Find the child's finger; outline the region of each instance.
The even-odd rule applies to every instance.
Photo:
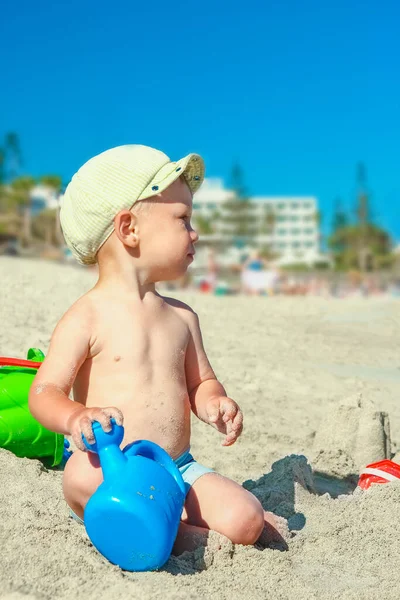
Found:
[[[233,444],[236,440],[238,436],[237,432],[233,431],[231,431],[225,438],[223,442],[222,441],[222,446],[229,446]]]
[[[86,453],[87,449],[82,439],[82,435],[81,431],[73,433],[72,434],[72,438],[77,448],[82,451]]]
[[[243,428],[243,414],[241,410],[239,409],[233,420],[232,425],[232,429],[237,432],[241,432]]]
[[[100,422],[104,431],[109,432],[113,429],[112,428],[111,420],[113,417],[118,425],[122,425],[123,421],[123,417],[122,412],[118,409],[114,407],[108,407],[101,410],[102,415],[104,415]]]
[[[231,401],[227,402],[224,402],[221,407],[223,415],[223,421],[226,423],[231,420],[233,420],[236,415],[238,411],[238,408],[236,404]]]
[[[95,439],[92,426],[92,421],[87,417],[85,417],[80,420],[79,424],[81,432],[85,437],[87,441],[90,445],[95,443]]]
[[[99,409],[97,410],[91,414],[91,417],[92,421],[97,421],[105,432],[110,432],[112,429],[111,419],[111,415],[107,413],[105,409]]]

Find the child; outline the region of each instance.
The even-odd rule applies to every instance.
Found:
[[[189,306],[177,300],[161,296],[155,289],[155,283],[182,277],[193,260],[198,236],[191,226],[192,196],[201,184],[204,176],[204,165],[200,156],[191,154],[175,163],[160,151],[141,145],[126,145],[106,151],[85,163],[72,179],[63,199],[60,217],[65,240],[79,262],[88,265],[98,264],[99,274],[97,284],[67,311],[55,328],[46,359],[37,374],[30,391],[29,404],[32,414],[48,429],[72,436],[77,448],[65,467],[63,486],[65,499],[73,512],[81,521],[86,503],[102,481],[102,474],[97,455],[86,452],[81,433],[93,443],[92,421],[99,421],[105,431],[110,431],[110,418],[125,426],[124,445],[136,439],[148,439],[162,446],[175,461],[183,476],[188,492],[175,547],[176,554],[192,548],[200,540],[206,540],[208,531],[215,530],[237,544],[254,544],[263,532],[264,540],[283,540],[276,529],[277,517],[263,511],[261,504],[252,494],[236,483],[197,463],[190,454],[190,411],[224,435],[223,446],[231,446],[242,432],[242,414],[236,402],[229,398],[213,372],[204,350],[197,316]],[[74,401],[68,398],[73,386]]]

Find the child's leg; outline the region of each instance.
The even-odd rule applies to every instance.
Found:
[[[63,486],[64,496],[69,506],[77,516],[83,519],[84,509],[89,499],[94,493],[103,480],[103,475],[97,455],[92,453],[86,453],[76,450],[68,461],[65,467],[63,481]],[[206,546],[208,542],[209,532],[208,528],[197,527],[181,522],[176,542],[174,548],[174,554],[180,554],[186,550],[191,551],[195,550],[197,547]]]
[[[191,527],[195,533],[197,527],[204,536],[205,530],[211,529],[224,535],[236,544],[250,545],[255,543],[262,534],[263,542],[276,541],[285,542],[279,531],[280,519],[271,513],[265,512],[257,498],[251,493],[235,482],[215,473],[207,473],[195,481],[188,493],[182,518],[183,522]],[[182,532],[186,531],[183,527]]]
[[[95,453],[85,453],[79,450],[75,450],[64,468],[63,487],[64,496],[68,504],[77,516],[83,519],[83,515],[84,509],[89,499],[94,493],[103,480],[103,476],[98,457]]]
[[[206,473],[194,482],[188,493],[180,527],[174,549],[177,554],[207,544],[208,533],[210,529],[219,532],[236,544],[252,544],[258,540],[261,534],[263,543],[271,541],[284,541],[278,530],[279,526],[279,518],[270,513],[265,512],[255,496],[233,481],[214,473]],[[103,480],[103,476],[97,455],[76,450],[67,462],[64,472],[63,485],[64,496],[68,504],[78,517],[83,518],[84,507]]]

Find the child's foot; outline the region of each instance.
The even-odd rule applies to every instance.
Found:
[[[288,546],[286,541],[290,536],[287,521],[284,517],[278,516],[270,512],[264,511],[264,528],[256,544],[264,548],[270,547],[271,548],[276,548],[282,550],[287,550]]]

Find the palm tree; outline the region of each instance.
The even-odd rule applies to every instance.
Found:
[[[31,240],[31,193],[36,183],[34,178],[30,176],[22,176],[13,180],[10,186],[9,196],[9,200],[12,208],[16,209],[20,214],[22,211],[22,227],[20,233],[21,242],[26,246],[30,246]]]
[[[7,202],[6,193],[6,189],[4,184],[5,174],[5,154],[4,149],[0,148],[0,213],[4,212]]]
[[[5,175],[4,171],[5,167],[5,152],[3,148],[0,148],[0,186],[2,186],[4,182]]]
[[[6,185],[9,182],[16,176],[21,164],[21,156],[19,138],[17,134],[9,131],[5,136],[3,144],[0,148],[0,212],[6,211],[8,208],[9,200]]]
[[[384,230],[375,225],[369,223],[363,226],[357,225],[348,225],[336,231],[329,240],[331,248],[336,249],[335,255],[337,267],[342,269],[357,268],[361,271],[366,270],[370,270],[378,268],[382,265],[388,265],[392,259],[392,242],[388,233]]]
[[[9,132],[5,135],[4,148],[3,150],[4,154],[4,163],[6,171],[5,174],[5,178],[10,181],[17,177],[22,161],[19,137],[17,133],[13,132]]]
[[[251,240],[257,232],[257,218],[255,215],[255,207],[253,202],[249,199],[245,185],[242,168],[236,162],[232,169],[232,181],[231,188],[234,193],[232,197],[223,203],[224,222],[229,225],[229,232],[238,246],[251,242]]]

